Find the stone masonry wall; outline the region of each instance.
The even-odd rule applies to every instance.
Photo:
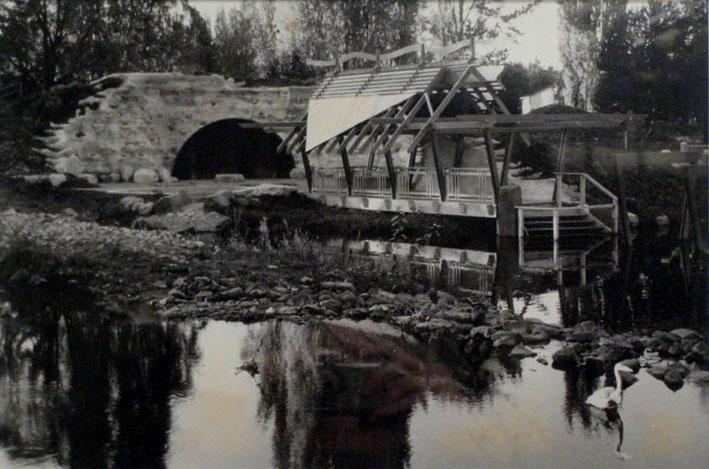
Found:
[[[196,130],[221,119],[234,118],[262,121],[300,119],[307,106],[307,99],[313,89],[309,87],[291,87],[253,88],[241,86],[220,76],[192,76],[171,73],[141,74],[136,73],[111,75],[123,81],[120,86],[104,90],[81,102],[77,115],[64,124],[53,125],[53,135],[42,139],[48,148],[40,150],[48,159],[49,165],[56,173],[73,174],[93,174],[103,181],[131,181],[135,172],[142,169],[151,174],[157,173],[162,181],[170,180],[170,172],[180,147]]]

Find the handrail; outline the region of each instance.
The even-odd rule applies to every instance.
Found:
[[[389,61],[408,54],[423,51],[432,53],[441,60],[453,53],[468,48],[473,48],[478,44],[485,44],[492,41],[475,39],[465,39],[452,44],[437,46],[435,45],[423,46],[423,44],[415,43],[384,54],[377,55],[361,51],[348,53],[341,56],[336,59],[325,60],[311,59],[306,59],[306,65],[314,67],[328,67],[340,65],[354,59],[358,59],[375,62],[380,61]]]
[[[569,176],[576,176],[583,177],[600,191],[617,203],[618,197],[609,190],[594,178],[587,173],[579,172],[556,172],[555,175],[560,176],[568,175]]]

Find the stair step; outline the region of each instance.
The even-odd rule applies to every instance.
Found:
[[[596,221],[589,219],[583,220],[560,220],[559,223],[560,226],[580,226],[589,225],[596,226]],[[553,227],[553,221],[534,221],[532,222],[525,222],[525,226],[540,227]]]
[[[560,227],[560,232],[566,233],[573,232],[603,232],[603,229],[595,226],[590,226],[586,227],[576,227],[568,228]],[[553,229],[541,228],[526,228],[527,233],[552,233]]]

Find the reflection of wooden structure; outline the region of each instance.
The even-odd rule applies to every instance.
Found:
[[[500,210],[514,212],[515,205],[500,207],[500,187],[507,185],[511,157],[516,140],[528,141],[528,134],[536,132],[559,132],[563,134],[557,167],[561,171],[567,132],[575,130],[608,129],[624,129],[631,119],[627,116],[593,114],[511,115],[498,95],[503,86],[496,80],[503,67],[484,65],[476,60],[473,41],[463,41],[438,51],[440,62],[426,62],[423,49],[417,64],[391,67],[387,65],[405,55],[419,52],[420,47],[408,47],[392,53],[378,56],[361,53],[348,54],[335,61],[309,61],[310,65],[333,67],[310,98],[308,112],[301,121],[250,125],[276,129],[290,129],[279,149],[301,153],[309,191],[326,204],[369,210],[417,212],[496,218]],[[342,163],[341,167],[311,168],[310,158],[314,153],[336,151]],[[483,166],[467,167],[462,164],[465,147],[474,141],[487,156]],[[408,165],[397,168],[392,153],[394,146],[405,134],[407,138]],[[351,155],[362,148],[368,153],[367,165],[352,165]],[[457,141],[453,155],[442,155],[441,138]],[[549,208],[562,219],[566,214],[560,195]],[[345,64],[354,60],[374,63],[370,68],[344,69]],[[468,49],[470,60],[445,61],[447,56]],[[431,152],[430,162],[424,162],[422,146]],[[605,225],[596,217],[588,218],[614,231],[616,224]],[[532,210],[525,207],[520,214],[522,219]],[[384,166],[375,165],[380,154],[384,160]],[[590,213],[585,204],[578,209]]]
[[[694,251],[709,253],[709,198],[708,194],[709,168],[707,162],[698,157],[697,164],[674,164],[673,166],[683,172],[684,184],[684,196],[680,229],[680,239],[684,242],[690,244]],[[705,147],[702,153],[709,152],[709,145]]]
[[[326,247],[326,251],[335,255],[342,253],[351,256],[372,260],[387,268],[395,260],[399,262],[406,262],[411,270],[422,272],[433,284],[444,283],[447,288],[456,288],[461,291],[473,294],[487,295],[491,294],[494,282],[497,257],[495,253],[468,249],[449,248],[408,243],[371,240],[356,241],[352,240],[331,240]]]
[[[617,238],[605,238],[598,240],[594,240],[584,245],[573,244],[569,246],[562,245],[560,241],[553,242],[547,248],[527,249],[522,244],[519,251],[519,266],[522,270],[532,272],[555,272],[557,276],[557,285],[564,285],[564,273],[571,272],[578,272],[580,285],[586,285],[590,271],[594,270],[607,275],[617,272],[619,268],[619,251]]]

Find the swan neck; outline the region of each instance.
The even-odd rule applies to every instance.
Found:
[[[615,388],[617,392],[622,393],[622,381],[620,373],[620,370],[616,367],[614,367],[614,373],[616,381],[616,388]]]

